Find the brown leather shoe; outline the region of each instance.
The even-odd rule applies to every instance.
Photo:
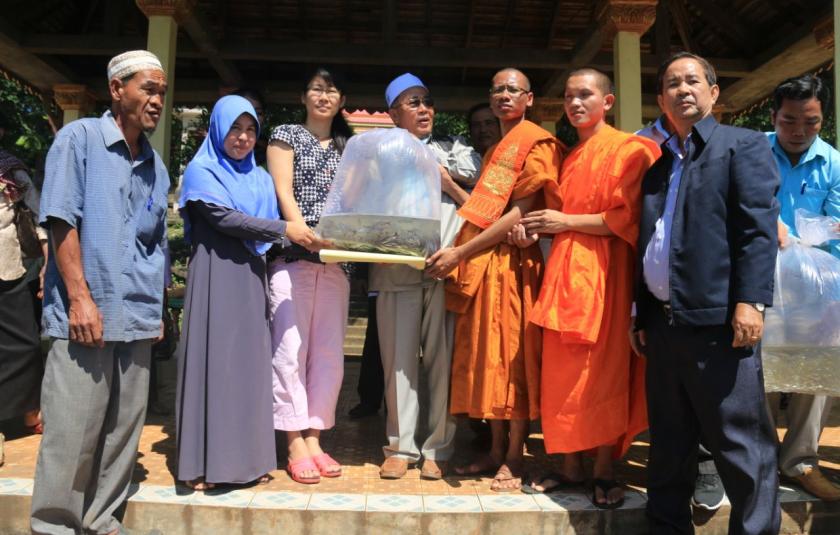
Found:
[[[805,473],[792,478],[806,491],[816,497],[824,501],[840,501],[840,487],[832,482],[824,476],[818,467],[806,468]]]
[[[406,459],[394,456],[391,456],[386,458],[380,468],[380,477],[383,479],[399,479],[406,475],[409,463],[410,462]]]
[[[448,461],[437,461],[429,459],[426,459],[423,464],[420,475],[421,478],[431,480],[439,480],[443,478],[447,470],[448,465]]]

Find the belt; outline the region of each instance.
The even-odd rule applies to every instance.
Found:
[[[672,305],[668,302],[656,300],[655,301],[666,317],[669,325],[674,325],[673,312]]]

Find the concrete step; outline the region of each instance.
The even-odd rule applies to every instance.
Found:
[[[183,487],[144,485],[132,485],[123,523],[130,532],[137,535],[244,534],[282,533],[288,535],[338,533],[342,535],[383,534],[406,535],[470,534],[503,535],[632,535],[648,533],[645,511],[645,494],[629,489],[624,507],[613,511],[596,510],[582,491],[531,496],[527,495],[447,494],[433,495],[295,492],[259,491],[257,487],[194,493]],[[840,524],[840,505],[813,500],[794,500],[782,490],[782,534],[837,535]],[[28,535],[32,479],[0,479],[0,535]],[[730,509],[729,504],[703,518],[695,518],[697,535],[727,535]]]

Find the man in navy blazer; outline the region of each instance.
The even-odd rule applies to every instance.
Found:
[[[765,134],[718,124],[711,112],[719,92],[713,67],[701,57],[684,52],[674,55],[659,68],[658,102],[676,132],[663,145],[663,155],[647,173],[642,184],[643,208],[640,226],[638,276],[636,292],[637,315],[631,339],[635,350],[647,357],[647,393],[651,442],[648,472],[648,514],[652,534],[693,533],[690,504],[697,470],[697,449],[700,438],[711,451],[732,506],[729,534],[766,535],[778,533],[780,523],[777,465],[777,437],[766,408],[760,352],[764,307],[772,305],[779,208],[775,195],[781,178]]]

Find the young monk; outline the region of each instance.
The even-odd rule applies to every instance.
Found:
[[[640,212],[640,190],[642,177],[659,155],[659,148],[651,140],[619,131],[606,124],[605,115],[615,102],[609,78],[595,69],[582,69],[572,72],[565,86],[565,113],[581,139],[564,160],[559,183],[549,183],[545,189],[547,209],[528,213],[511,233],[517,245],[530,246],[540,234],[554,234],[543,283],[530,320],[543,328],[543,357],[541,373],[541,413],[546,452],[566,454],[561,474],[546,477],[533,488],[544,491],[559,485],[583,481],[582,452],[595,450],[593,505],[602,508],[615,508],[623,504],[623,489],[615,480],[612,463],[625,453],[635,435],[647,427],[643,362],[630,349],[627,333],[630,323],[635,250]]]
[[[526,321],[538,291],[542,265],[542,255],[536,243],[521,249],[506,242],[507,234],[526,212],[543,203],[541,191],[544,185],[557,180],[562,148],[552,134],[525,119],[525,112],[534,102],[528,78],[517,69],[503,69],[493,77],[490,102],[493,112],[501,121],[503,140],[488,150],[478,183],[467,201],[457,213],[466,220],[452,247],[442,249],[429,258],[427,271],[433,277],[442,278],[453,272],[454,281],[446,286],[447,308],[457,314],[452,369],[450,412],[491,421],[492,445],[488,455],[456,471],[460,474],[496,473],[491,489],[495,491],[508,492],[520,489],[523,471],[523,447],[529,420],[537,419],[539,412],[540,329]]]

